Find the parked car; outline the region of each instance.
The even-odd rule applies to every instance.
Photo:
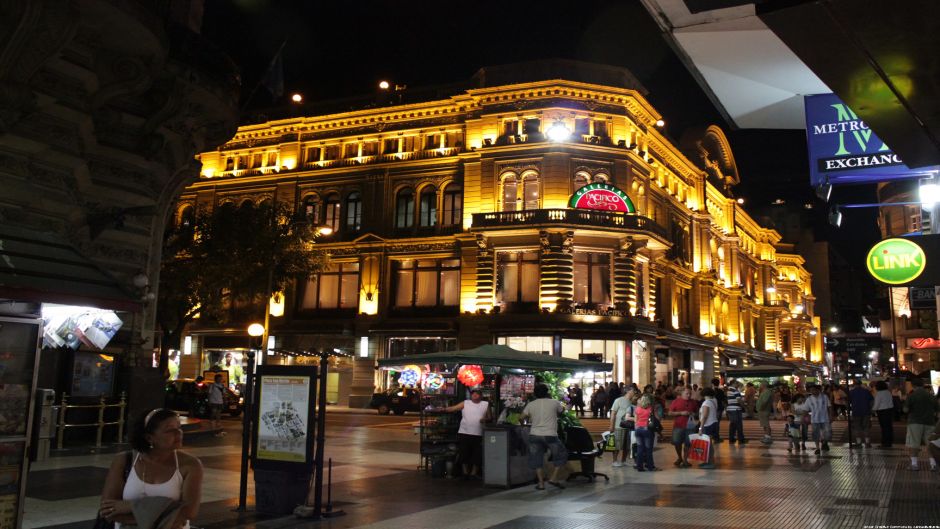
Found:
[[[168,382],[166,386],[165,399],[165,407],[187,413],[190,417],[209,418],[208,390],[210,385],[202,381],[198,382],[193,379],[176,379]],[[224,393],[223,412],[235,418],[243,412],[243,398],[237,393],[226,387]]]
[[[378,413],[382,415],[386,415],[392,412],[398,415],[402,415],[407,411],[413,411],[417,412],[421,410],[421,401],[422,393],[419,389],[396,387],[378,393],[374,393],[370,402],[370,407],[377,409]]]

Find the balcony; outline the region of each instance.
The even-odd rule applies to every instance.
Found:
[[[596,210],[578,209],[539,209],[535,210],[494,212],[473,214],[473,229],[490,228],[513,228],[546,225],[567,225],[584,226],[594,228],[610,228],[651,233],[662,239],[667,239],[666,230],[652,220],[643,216]]]
[[[788,311],[790,311],[790,305],[788,301],[784,300],[766,300],[765,298],[764,305],[770,307],[786,309]]]

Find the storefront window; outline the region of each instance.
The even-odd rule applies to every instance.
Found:
[[[318,310],[354,308],[358,306],[359,290],[359,263],[333,263],[322,272],[310,278],[307,282],[302,301],[301,308],[307,310]]]
[[[505,345],[517,350],[523,351],[536,352],[544,354],[552,354],[552,336],[510,336],[508,337],[498,337],[496,342],[500,345]]]
[[[618,352],[622,355],[625,350],[626,342],[621,340],[577,339],[572,339],[566,338],[562,340],[562,357],[576,359],[582,358],[582,355],[591,355],[586,359],[598,359],[604,362],[612,363],[616,366],[618,362]]]
[[[498,303],[531,302],[537,302],[539,294],[539,257],[537,251],[523,251],[519,252],[498,252],[497,289]]]
[[[610,254],[602,253],[576,252],[574,258],[574,302],[583,304],[606,305],[610,304]]]
[[[441,337],[405,337],[401,338],[396,337],[389,338],[388,347],[388,357],[397,357],[418,354],[424,354],[457,350],[457,342],[456,338]]]
[[[395,297],[395,307],[401,308],[412,307],[457,306],[459,299],[459,279],[460,261],[456,259],[431,259],[427,260],[407,260],[393,262]]]

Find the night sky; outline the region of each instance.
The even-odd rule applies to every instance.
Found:
[[[249,110],[284,105],[290,92],[301,92],[308,103],[374,93],[379,80],[416,87],[448,84],[467,80],[482,66],[558,57],[626,67],[646,86],[650,102],[665,116],[667,134],[676,141],[687,127],[716,123],[723,127],[731,142],[743,181],[734,192],[747,200],[746,208],[754,212],[779,197],[800,204],[811,202],[818,208],[816,230],[833,242],[848,259],[863,262],[865,249],[878,237],[873,210],[844,211],[843,229],[830,229],[825,223],[827,205],[815,198],[809,180],[804,131],[732,131],[665,41],[650,15],[637,1],[521,2],[510,1],[461,3],[418,1],[327,2],[292,0],[208,0],[202,33],[229,54],[242,69],[243,89],[242,105]],[[246,101],[265,73],[275,53],[286,39],[283,54],[285,96],[277,101],[262,86]],[[835,202],[875,202],[873,185],[835,190]]]

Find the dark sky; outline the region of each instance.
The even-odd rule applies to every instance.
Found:
[[[805,135],[802,131],[732,131],[664,40],[656,24],[637,0],[605,1],[600,0],[521,2],[509,0],[456,3],[420,0],[389,2],[384,0],[333,2],[306,0],[207,0],[203,34],[225,50],[242,67],[243,101],[255,89],[279,47],[287,39],[283,54],[286,93],[301,92],[307,101],[328,100],[372,93],[380,79],[416,87],[466,81],[482,66],[558,57],[627,67],[649,90],[648,99],[665,116],[667,134],[676,140],[687,127],[717,123],[728,133],[743,181],[735,193],[748,199],[748,209],[767,204],[778,196],[799,203],[815,201],[809,182]],[[855,211],[846,215],[842,230],[824,230],[851,257],[877,237],[872,211]],[[835,191],[846,201],[874,201],[872,189],[857,188]],[[246,105],[249,109],[282,104],[261,87]],[[828,206],[815,202],[823,212]]]

